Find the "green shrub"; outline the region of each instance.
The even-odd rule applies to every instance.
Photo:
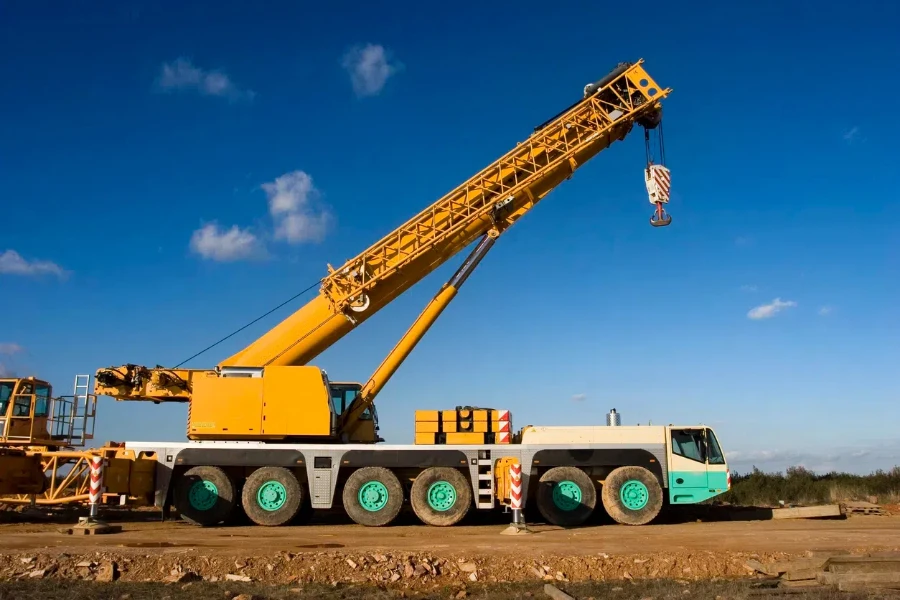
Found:
[[[837,472],[818,474],[799,466],[789,468],[784,472],[763,472],[754,466],[751,472],[744,474],[732,472],[732,490],[714,499],[716,503],[726,503],[745,506],[777,506],[781,500],[786,504],[805,505],[836,503],[850,501],[866,501],[875,496],[877,503],[892,504],[900,502],[900,466],[895,466],[890,471],[879,470],[867,475],[859,475]]]

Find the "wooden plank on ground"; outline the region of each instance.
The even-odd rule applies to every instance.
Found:
[[[836,517],[843,516],[839,505],[835,504],[832,505],[786,508],[776,509],[772,510],[772,519],[792,519],[813,518]]]
[[[819,572],[821,572],[821,566],[815,566],[817,567],[795,568],[788,570],[784,573],[783,578],[786,581],[790,581],[815,580]]]
[[[834,557],[828,561],[824,568],[828,572],[839,574],[858,573],[900,573],[900,557]]]
[[[869,588],[874,589],[900,589],[900,572],[890,573],[840,573],[822,572],[817,577],[817,581],[821,584],[826,585],[837,586],[839,591],[857,591]]]

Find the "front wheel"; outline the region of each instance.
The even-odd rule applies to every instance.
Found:
[[[348,479],[344,486],[342,495],[344,508],[350,518],[357,523],[366,526],[383,526],[392,522],[397,516],[402,508],[404,495],[400,481],[391,470],[381,467],[364,467],[353,472]]]
[[[183,520],[196,525],[209,526],[218,524],[228,519],[234,511],[237,497],[237,487],[233,479],[221,468],[210,466],[196,466],[185,472],[177,481],[174,492],[174,505]]]
[[[582,525],[591,515],[595,507],[597,498],[596,487],[594,483],[586,473],[577,467],[554,467],[549,470],[540,478],[537,494],[537,505],[541,514],[550,524],[567,527]]]
[[[433,526],[452,526],[464,518],[472,504],[472,492],[468,478],[455,468],[445,467],[429,467],[421,472],[416,478],[411,488],[410,502],[415,513],[423,523]]]
[[[602,487],[602,502],[606,511],[612,519],[621,524],[632,525],[644,525],[656,518],[662,508],[663,500],[663,493],[657,477],[645,468],[636,466],[625,466],[614,469],[606,478]]]
[[[255,523],[262,526],[280,526],[288,523],[295,517],[304,499],[303,489],[296,477],[291,471],[285,468],[268,466],[259,468],[248,477],[244,485],[242,493],[242,505],[247,516]]]

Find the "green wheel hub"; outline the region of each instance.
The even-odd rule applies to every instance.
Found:
[[[624,506],[631,510],[640,510],[648,504],[649,500],[649,493],[645,484],[637,480],[628,480],[620,487],[620,498]]]
[[[191,507],[200,511],[206,511],[212,509],[216,504],[219,498],[218,487],[211,481],[207,480],[195,481],[189,491],[188,497]]]
[[[283,484],[275,480],[269,480],[261,485],[257,493],[257,504],[264,510],[270,512],[276,511],[284,506],[287,500],[287,491]]]
[[[439,481],[432,484],[428,489],[427,496],[429,506],[434,510],[443,512],[449,510],[455,505],[457,498],[457,492],[454,486],[446,481]]]
[[[566,511],[571,511],[576,509],[581,505],[582,495],[582,490],[578,484],[569,480],[564,480],[559,482],[553,487],[552,494],[552,498],[555,506],[560,509]]]
[[[376,512],[384,508],[388,502],[389,494],[385,485],[378,481],[372,481],[367,482],[361,486],[358,495],[359,504],[366,510],[370,512]]]

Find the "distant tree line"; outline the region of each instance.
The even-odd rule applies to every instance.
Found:
[[[715,502],[746,506],[777,506],[781,501],[787,504],[807,505],[872,500],[880,504],[900,504],[900,465],[888,470],[877,470],[867,475],[858,475],[833,471],[825,474],[818,474],[800,466],[789,467],[785,472],[764,472],[754,466],[749,473],[732,472],[732,490],[716,498]]]

